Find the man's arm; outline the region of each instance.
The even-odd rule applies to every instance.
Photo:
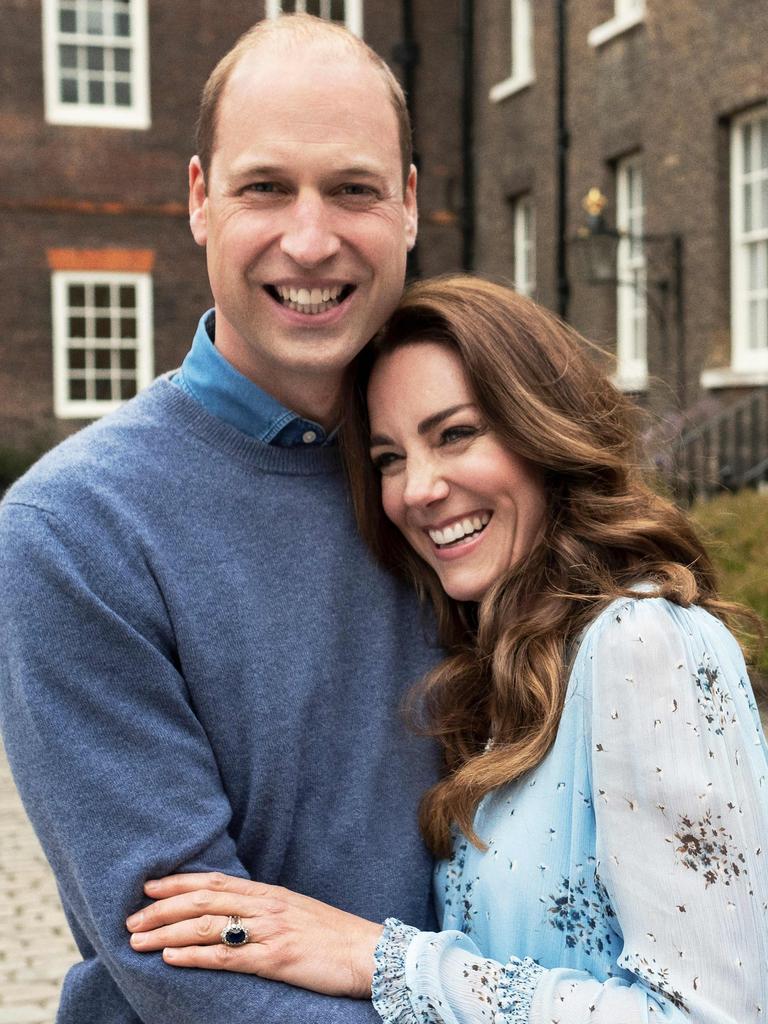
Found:
[[[112,559],[95,559],[80,536],[45,509],[10,502],[0,509],[0,705],[7,752],[24,803],[53,867],[66,907],[76,920],[82,955],[101,961],[125,1000],[124,1015],[113,1020],[134,1020],[134,1013],[147,1024],[208,1024],[225,1016],[229,1024],[282,1024],[286,1021],[350,1024],[379,1020],[370,1003],[325,997],[251,976],[174,969],[163,963],[159,954],[142,955],[131,950],[124,919],[142,904],[144,879],[181,871],[217,870],[246,877],[228,829],[231,812],[211,746],[192,708],[185,681],[175,662],[172,632],[161,594],[148,567],[137,563],[136,555],[114,550]]]

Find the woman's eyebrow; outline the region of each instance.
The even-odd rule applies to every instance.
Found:
[[[423,435],[428,433],[435,427],[455,413],[467,408],[475,408],[474,403],[462,403],[447,408],[429,416],[420,422],[417,428],[418,434]],[[369,445],[371,448],[379,446],[386,446],[395,444],[392,438],[382,434],[371,435]]]

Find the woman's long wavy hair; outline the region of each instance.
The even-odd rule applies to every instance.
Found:
[[[416,688],[409,706],[421,731],[438,738],[444,750],[445,776],[424,796],[419,817],[424,837],[436,856],[448,855],[454,824],[477,846],[484,848],[472,825],[477,805],[485,793],[522,775],[541,761],[555,738],[563,706],[569,666],[583,628],[609,602],[643,580],[655,584],[647,596],[661,596],[684,606],[696,602],[726,620],[739,609],[718,599],[712,563],[684,513],[644,484],[638,469],[632,407],[599,370],[583,338],[543,308],[505,287],[475,277],[454,275],[415,284],[408,289],[390,321],[352,367],[341,439],[356,515],[363,537],[381,564],[414,584],[420,596],[433,604],[446,657]],[[382,511],[380,479],[370,460],[366,394],[369,376],[377,359],[402,345],[439,342],[458,354],[483,419],[504,445],[543,470],[549,511],[542,540],[491,587],[479,605],[455,602],[445,594],[434,571],[418,557]]]

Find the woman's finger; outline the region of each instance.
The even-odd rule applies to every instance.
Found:
[[[205,889],[211,891],[234,892],[246,895],[267,895],[269,890],[274,887],[248,879],[217,872],[195,873],[191,872],[171,875],[158,879],[150,879],[144,885],[145,893],[155,899],[159,899],[199,889]]]
[[[153,930],[166,925],[207,915],[254,917],[264,914],[280,913],[283,905],[276,897],[268,898],[225,892],[211,892],[207,890],[197,890],[154,902],[126,919],[126,925],[129,931],[134,932]]]
[[[170,947],[183,947],[209,945],[221,943],[221,933],[227,924],[229,917],[211,915],[204,915],[194,919],[181,921],[175,924],[168,925],[149,931],[136,932],[129,937],[132,948],[140,952],[148,952]],[[251,933],[247,922],[243,920],[243,926]]]
[[[191,946],[176,948],[170,947],[163,950],[163,959],[169,964],[180,967],[190,967],[231,971],[259,975],[259,961],[258,948],[250,944],[239,947],[230,947],[220,944],[209,946]]]

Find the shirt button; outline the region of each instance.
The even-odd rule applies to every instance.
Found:
[[[308,430],[303,433],[302,438],[303,442],[307,444],[312,444],[317,438],[317,433],[313,430]]]

